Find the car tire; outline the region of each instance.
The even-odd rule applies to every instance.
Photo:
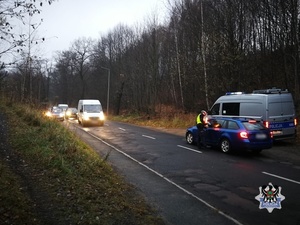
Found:
[[[193,135],[191,132],[187,132],[186,137],[186,142],[191,145],[194,144],[194,140]]]
[[[227,153],[231,152],[231,145],[230,141],[226,138],[225,138],[221,140],[220,145],[221,150],[223,153]]]

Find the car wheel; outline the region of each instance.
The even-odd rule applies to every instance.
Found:
[[[221,140],[220,147],[223,153],[229,153],[231,150],[231,145],[228,139],[225,138]]]
[[[186,142],[191,145],[192,143],[193,145],[194,141],[193,134],[190,132],[189,131],[186,135]]]

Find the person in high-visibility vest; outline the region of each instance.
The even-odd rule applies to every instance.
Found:
[[[196,119],[196,125],[198,129],[198,140],[197,142],[198,148],[202,148],[204,146],[203,139],[203,132],[204,128],[207,124],[207,112],[205,110],[201,110],[201,111],[198,115]]]

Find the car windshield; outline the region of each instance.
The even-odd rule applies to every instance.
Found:
[[[266,128],[260,123],[258,122],[245,122],[247,121],[243,122],[244,127],[248,130],[261,130]]]
[[[51,110],[55,113],[59,113],[63,111],[62,110],[61,108],[53,108],[53,110]]]
[[[102,109],[101,105],[84,105],[84,112],[93,113],[99,113]]]

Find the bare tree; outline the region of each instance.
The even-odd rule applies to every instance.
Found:
[[[81,83],[81,98],[85,98],[86,96],[86,92],[87,82],[90,76],[90,57],[92,56],[93,52],[93,48],[94,42],[92,39],[88,38],[82,38],[76,40],[71,47],[71,51],[73,52],[72,63],[77,75],[79,76]]]
[[[170,20],[163,26],[157,24],[154,17],[142,26],[137,26],[133,29],[123,25],[119,25],[113,29],[106,35],[101,37],[95,44],[87,39],[78,39],[71,47],[67,54],[62,54],[58,61],[55,73],[59,78],[54,81],[66,88],[61,95],[69,99],[90,96],[95,96],[105,102],[109,86],[113,97],[106,103],[112,103],[116,113],[123,109],[151,114],[156,112],[158,105],[165,104],[186,111],[195,111],[200,108],[208,108],[215,99],[227,91],[248,91],[272,87],[289,88],[294,95],[297,102],[299,98],[299,63],[300,59],[299,50],[299,0],[177,0],[170,4]],[[81,90],[80,97],[70,94],[73,86],[77,86]],[[111,76],[110,86],[107,85],[108,73],[103,67],[108,68]]]
[[[44,2],[50,4],[55,0],[41,0],[37,1],[27,0],[20,1],[8,0],[0,0],[0,41],[1,45],[0,50],[0,57],[7,53],[11,53],[13,49],[18,52],[25,46],[30,39],[30,35],[19,31],[16,27],[16,22],[20,22],[26,26],[28,17],[31,17],[40,12]],[[35,30],[38,27],[31,23],[31,28]]]

